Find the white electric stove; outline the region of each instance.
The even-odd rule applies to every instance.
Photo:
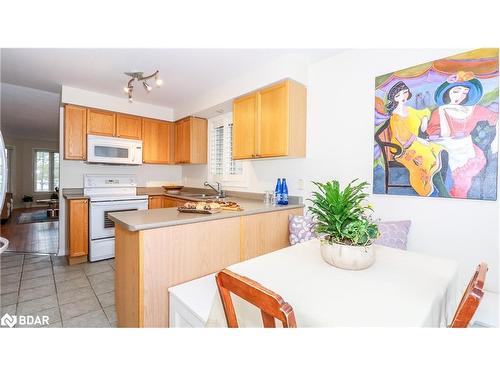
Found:
[[[116,212],[130,211],[148,209],[148,195],[136,195],[137,185],[137,179],[135,175],[94,175],[86,174],[84,177],[84,194],[90,198],[89,219],[89,234],[90,240],[89,259],[91,262],[105,259],[113,258],[115,253],[114,226],[114,222],[109,219],[108,214]]]

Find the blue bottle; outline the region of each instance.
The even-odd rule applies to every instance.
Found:
[[[282,182],[280,178],[278,178],[277,181],[275,189],[275,204],[280,204],[281,200],[282,184]]]
[[[282,180],[281,199],[280,204],[283,205],[288,205],[288,190],[286,180],[286,178],[283,178]]]

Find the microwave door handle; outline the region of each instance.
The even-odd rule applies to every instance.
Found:
[[[134,146],[132,146],[132,153],[133,157],[132,158],[132,162],[135,163],[136,161],[137,156],[136,147]]]

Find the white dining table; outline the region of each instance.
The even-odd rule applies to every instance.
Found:
[[[340,269],[327,264],[321,257],[319,240],[315,239],[310,241],[292,246],[230,266],[229,270],[250,278],[278,294],[293,307],[298,327],[445,327],[449,325],[460,300],[462,288],[459,284],[459,264],[454,260],[413,252],[375,245],[376,261],[370,268],[356,271]],[[258,309],[235,295],[231,294],[240,327],[262,327],[262,318]],[[222,304],[218,293],[215,294],[206,327],[227,327]]]

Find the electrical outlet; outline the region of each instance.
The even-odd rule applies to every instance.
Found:
[[[303,179],[299,179],[297,182],[297,189],[300,190],[304,190],[304,181]]]

